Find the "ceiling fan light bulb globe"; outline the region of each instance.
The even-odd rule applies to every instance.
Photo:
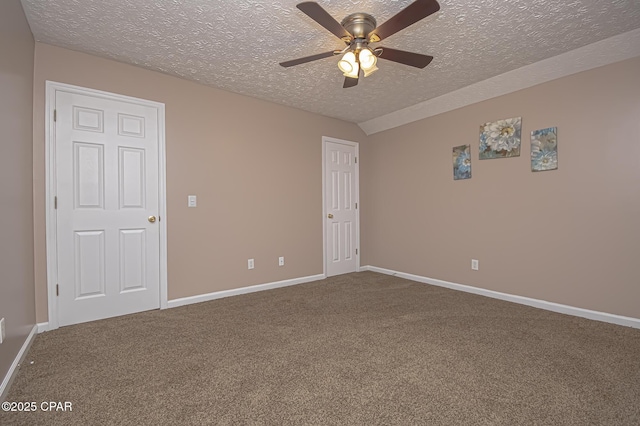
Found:
[[[349,62],[344,60],[341,60],[338,62],[338,66],[341,71],[346,74],[347,73],[352,71],[353,70],[353,66]]]
[[[359,70],[359,66],[356,60],[356,57],[353,51],[348,51],[339,62],[338,66],[345,76],[355,78],[357,77]]]
[[[359,56],[359,61],[361,65],[363,70],[367,71],[376,67],[377,58],[370,49],[367,48],[360,51]]]
[[[354,78],[358,78],[359,71],[359,67],[357,63],[356,63],[354,68],[349,72],[345,72],[343,75],[347,77]]]

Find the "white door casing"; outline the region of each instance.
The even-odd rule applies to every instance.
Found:
[[[330,276],[359,271],[359,184],[358,143],[331,138],[323,137],[323,209],[324,259],[325,275]]]
[[[47,82],[47,110],[55,115],[55,120],[49,120],[50,133],[47,143],[48,169],[47,249],[48,255],[49,329],[72,324],[142,311],[166,306],[166,222],[164,194],[164,108],[162,104],[54,83]]]

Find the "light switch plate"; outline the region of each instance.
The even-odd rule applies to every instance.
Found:
[[[3,319],[0,319],[0,345],[5,339],[5,318],[1,318]]]
[[[189,195],[188,198],[188,207],[196,207],[197,205],[197,199],[196,195]]]

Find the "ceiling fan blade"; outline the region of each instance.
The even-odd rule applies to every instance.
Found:
[[[377,57],[384,59],[419,68],[424,68],[433,60],[432,56],[388,48],[380,47],[375,51],[377,52],[379,48],[382,52]]]
[[[370,41],[375,42],[380,41],[440,10],[440,6],[436,0],[417,0],[375,29],[369,35]]]
[[[326,52],[309,56],[296,59],[283,62],[279,63],[283,67],[289,67],[309,62],[325,58],[331,57],[335,55],[335,51]]]
[[[345,77],[345,82],[344,80],[343,88],[348,88],[356,86],[358,83],[359,78],[357,78]]]
[[[329,31],[341,39],[346,38],[350,40],[354,37],[349,32],[344,29],[341,24],[337,21],[316,2],[304,2],[295,6],[312,19]]]

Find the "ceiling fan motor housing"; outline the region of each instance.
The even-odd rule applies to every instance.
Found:
[[[349,15],[342,20],[341,24],[347,31],[353,35],[355,39],[367,39],[369,33],[375,29],[377,25],[377,23],[373,16],[365,13],[355,13]]]

